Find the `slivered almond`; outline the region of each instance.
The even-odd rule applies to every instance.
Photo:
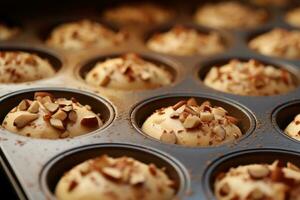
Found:
[[[44,105],[48,111],[52,112],[52,113],[57,111],[59,107],[59,105],[55,103],[48,102],[44,104]]]
[[[216,135],[218,140],[222,141],[225,140],[226,136],[226,132],[224,128],[222,126],[218,125],[214,127],[213,130],[213,131]]]
[[[42,104],[51,103],[52,103],[52,98],[50,96],[46,96],[41,99]]]
[[[224,117],[227,113],[228,112],[224,109],[220,107],[216,107],[218,108],[214,108],[213,107],[212,112],[214,115],[218,115]]]
[[[189,100],[188,98],[187,105],[190,106],[198,106],[197,102],[195,98],[190,98]]]
[[[70,112],[73,108],[70,104],[69,106],[65,106],[61,109],[66,112]]]
[[[18,110],[22,111],[26,111],[27,110],[29,105],[28,104],[27,100],[23,100],[19,103],[18,108]]]
[[[24,127],[31,122],[37,119],[39,115],[37,114],[28,113],[24,113],[15,118],[14,123],[13,122],[14,126],[16,126],[18,128],[22,128]]]
[[[106,75],[101,81],[100,83],[101,84],[99,85],[104,87],[108,85],[110,81],[110,77]]]
[[[258,166],[253,166],[249,167],[248,172],[251,178],[256,179],[262,179],[269,175],[270,173],[270,172],[269,168],[265,165],[256,165]]]
[[[29,107],[28,110],[28,112],[33,113],[37,113],[39,110],[39,106],[40,108],[38,101],[33,101]]]
[[[51,93],[45,92],[35,92],[34,95],[34,99],[37,99],[37,97],[44,97],[48,96],[52,98],[54,98],[54,97]]]
[[[52,118],[58,119],[62,121],[63,121],[67,118],[68,114],[67,116],[66,112],[63,112],[65,111],[59,109],[56,113],[52,115]]]
[[[68,106],[72,105],[72,101],[70,100],[68,100],[64,98],[60,98],[56,100],[56,104],[57,103],[60,105]]]
[[[50,120],[50,124],[54,127],[61,130],[65,130],[64,126],[61,120],[52,118]]]
[[[144,174],[138,173],[132,173],[130,177],[129,182],[131,185],[136,185],[141,184],[145,182],[145,176],[142,175]]]
[[[102,173],[106,175],[111,178],[116,179],[121,179],[122,177],[122,172],[118,169],[109,167],[105,167],[102,169]]]
[[[189,106],[185,106],[184,111],[193,115],[198,115],[198,113]]]
[[[185,112],[181,112],[183,113],[180,113],[179,118],[179,120],[183,123],[189,114],[190,113]]]
[[[96,127],[100,126],[98,124],[98,120],[96,116],[88,116],[84,117],[81,121],[81,125],[86,126],[84,127],[94,128],[92,127]]]
[[[183,100],[181,101],[180,101],[174,105],[172,107],[174,111],[175,109],[175,111],[182,106],[186,104],[186,102],[187,101]]]
[[[73,110],[69,112],[68,117],[70,121],[75,123],[77,120],[77,115],[76,111]]]
[[[187,117],[183,123],[183,127],[189,129],[195,128],[198,127],[201,122],[199,117],[191,115],[187,116]]]
[[[174,131],[169,131],[171,132],[164,131],[160,137],[160,140],[166,143],[172,144],[176,144],[177,140],[176,133],[175,135]]]
[[[209,122],[213,120],[214,119],[214,115],[212,113],[208,112],[202,112],[200,115],[200,117],[201,121],[205,122]]]

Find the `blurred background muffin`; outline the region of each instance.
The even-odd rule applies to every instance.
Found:
[[[18,51],[0,51],[0,83],[19,83],[37,80],[50,77],[54,75],[55,71],[52,65],[45,59],[33,53]]]
[[[158,168],[153,164],[146,164],[130,157],[121,157],[115,158],[104,155],[97,158],[88,160],[76,166],[66,173],[59,181],[55,189],[55,193],[58,200],[76,200],[91,199],[112,200],[116,199],[145,200],[173,200],[175,197],[174,183],[163,170]]]
[[[20,29],[16,27],[9,26],[4,23],[0,21],[0,41],[3,40],[7,40],[12,38],[16,36],[20,31]]]
[[[225,92],[239,95],[260,96],[266,96],[280,94],[288,92],[296,88],[296,84],[291,74],[287,71],[283,69],[277,68],[271,65],[264,64],[252,59],[247,61],[232,60],[225,64],[221,66],[216,66],[212,67],[205,77],[204,80],[204,84],[208,86],[217,90]]]
[[[239,120],[231,116],[224,108],[211,105],[210,101],[206,101],[199,104],[193,97],[192,99],[179,101],[177,104],[167,107],[163,107],[157,110],[150,116],[145,121],[142,126],[142,130],[144,133],[165,143],[196,147],[214,146],[239,139],[242,135],[242,133],[237,124]]]
[[[251,49],[267,56],[279,57],[289,59],[299,59],[300,57],[300,31],[296,30],[290,30],[279,28],[275,28],[254,38],[249,42],[249,46]]]
[[[285,17],[286,22],[293,26],[298,27],[300,27],[300,7],[298,7],[293,9],[289,11],[288,11]]]
[[[179,25],[172,28],[166,32],[158,33],[154,34],[147,42],[147,47],[152,50],[157,52],[176,55],[185,56],[198,54],[201,55],[210,55],[222,52],[225,48],[225,45],[221,37],[217,32],[201,33],[195,29]]]
[[[133,53],[129,53],[118,57],[107,59],[107,60],[98,62],[88,73],[85,78],[86,82],[91,85],[98,87],[102,87],[114,89],[127,90],[134,90],[153,89],[168,85],[170,85],[173,81],[173,77],[171,73],[161,64],[157,64],[153,62],[148,61],[144,59],[138,55]]]
[[[148,3],[133,3],[131,4],[125,4],[110,8],[105,11],[104,12],[103,16],[105,20],[121,24],[130,24],[151,25],[164,23],[170,20],[174,17],[174,12],[164,7],[160,6],[156,4]]]
[[[240,3],[236,1],[222,1],[224,2],[210,3],[206,4],[198,8],[195,14],[195,20],[197,24],[205,26],[212,28],[223,29],[238,29],[253,28],[263,24],[267,21],[268,15],[266,11],[262,9],[253,8],[245,4]]]
[[[290,0],[250,0],[250,2],[256,5],[263,6],[271,6],[282,7],[287,5],[293,1]]]
[[[94,47],[104,48],[117,46],[125,40],[125,34],[120,32],[116,32],[95,21],[85,19],[79,21],[71,22],[62,24],[54,28],[46,41],[47,44],[51,46],[64,49],[68,49],[79,50]]]

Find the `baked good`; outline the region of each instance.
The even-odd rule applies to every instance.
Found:
[[[252,50],[257,51],[257,52],[268,56],[279,57],[289,59],[299,59],[300,57],[300,31],[296,30],[288,30],[280,28],[277,28],[258,36],[254,38],[249,42],[249,46]]]
[[[276,161],[272,164],[255,164],[243,165],[236,167],[230,168],[228,172],[223,172],[218,175],[215,181],[214,186],[215,195],[218,200],[230,200],[234,199],[243,200],[299,200],[300,194],[300,171],[298,167],[291,163],[287,163],[286,166],[282,165],[279,161]]]
[[[176,144],[186,146],[214,146],[238,139],[242,136],[242,132],[237,125],[238,121],[237,119],[229,115],[225,109],[221,107],[213,107],[209,101],[205,101],[200,106],[194,98],[190,98],[189,100],[182,100],[172,106],[166,107],[159,109],[146,119],[142,126],[142,131],[146,134],[163,142],[172,144]]]
[[[46,42],[49,45],[55,47],[64,49],[68,49],[79,50],[91,47],[96,47],[103,48],[116,46],[120,44],[121,42],[125,40],[125,34],[119,32],[115,32],[112,30],[97,22],[85,19],[79,21],[71,22],[62,24],[53,29],[49,37]]]
[[[285,21],[291,25],[296,27],[300,27],[300,7],[296,7],[298,8],[295,8],[289,11],[288,12],[285,17]]]
[[[10,39],[17,35],[19,33],[19,29],[15,27],[11,27],[6,25],[5,24],[0,22],[0,40],[5,40]]]
[[[293,118],[295,119],[291,122],[289,124],[285,129],[284,132],[290,137],[300,141],[300,114],[298,114]]]
[[[256,5],[263,6],[269,6],[282,7],[287,5],[293,1],[290,0],[251,0],[252,3]]]
[[[51,64],[46,59],[42,58],[37,55],[33,53],[26,52],[20,51],[5,51],[1,50],[0,53],[0,83],[18,83],[37,80],[50,77],[54,75],[55,71]]]
[[[142,199],[145,200],[152,200],[156,199],[163,200],[172,200],[175,196],[174,183],[163,170],[159,169],[153,164],[146,164],[134,159],[130,157],[123,157],[115,158],[104,155],[97,158],[88,160],[74,167],[61,178],[56,187],[55,193],[58,200],[80,200],[84,199],[93,200],[101,199],[102,200],[119,200],[123,199],[138,200]]]
[[[252,28],[261,25],[267,21],[268,15],[266,11],[262,9],[255,9],[241,3],[234,1],[225,1],[223,2],[206,4],[197,10],[195,16],[196,23],[209,27],[213,28],[230,29],[237,29]]]
[[[164,66],[145,60],[136,54],[129,53],[121,56],[105,60],[97,63],[92,70],[89,71],[85,78],[86,82],[91,85],[98,87],[102,87],[115,89],[126,90],[152,89],[171,84],[173,78],[170,72],[164,68]]]
[[[45,92],[36,92],[34,96],[34,100],[25,99],[20,102],[18,106],[14,107],[6,116],[1,126],[11,132],[21,135],[35,138],[54,139],[79,136],[88,133],[97,129],[103,125],[103,123],[97,114],[94,113],[89,105],[82,106],[75,98],[70,99],[62,98],[55,98],[52,94]]]
[[[215,54],[221,52],[225,49],[225,46],[220,35],[215,32],[205,33],[201,33],[195,29],[177,25],[170,30],[166,32],[162,33],[158,33],[151,37],[147,42],[147,47],[152,50],[157,52],[177,55],[181,55],[181,56],[198,54],[203,55],[208,55]]]
[[[122,24],[148,24],[146,25],[158,24],[166,22],[170,20],[173,16],[173,12],[163,7],[159,6],[155,4],[147,3],[137,3],[135,4],[127,4],[116,6],[118,7],[111,8],[105,11],[103,16],[105,20],[111,21]]]
[[[246,61],[242,61],[234,59],[225,64],[221,66],[215,66],[211,68],[204,79],[204,84],[208,86],[217,90],[225,92],[239,95],[260,96],[267,96],[281,94],[288,92],[296,88],[296,85],[291,74],[287,71],[283,69],[277,68],[271,65],[261,63],[258,61],[253,59]]]

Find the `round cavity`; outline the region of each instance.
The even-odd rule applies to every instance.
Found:
[[[215,200],[214,193],[214,183],[218,175],[223,172],[227,172],[231,167],[237,167],[241,165],[256,164],[271,164],[275,161],[278,160],[285,164],[288,162],[290,162],[300,167],[300,157],[299,153],[291,151],[282,150],[276,149],[251,149],[233,153],[230,154],[217,159],[213,162],[208,167],[204,173],[203,180],[203,186],[207,196],[207,199]]]
[[[54,55],[54,54],[41,49],[28,47],[24,47],[8,46],[1,46],[0,51],[21,51],[23,52],[35,54],[48,61],[57,73],[61,68],[62,66],[62,62],[60,58],[56,55]]]
[[[145,46],[149,49],[147,46],[147,42],[154,36],[157,34],[161,34],[165,33],[169,31],[173,28],[177,26],[195,30],[199,33],[202,34],[209,34],[215,32],[220,35],[221,39],[221,43],[225,46],[224,47],[223,51],[225,51],[232,43],[233,42],[229,35],[224,33],[219,30],[215,30],[204,27],[201,27],[197,25],[193,24],[180,24],[168,23],[170,24],[165,24],[154,28],[150,31],[147,32],[144,36],[144,40]],[[223,52],[218,52],[210,55],[214,55],[222,53]],[[195,54],[187,55],[189,56],[193,56],[198,55],[196,52]],[[166,53],[164,54],[168,54],[172,55],[172,53]],[[150,49],[150,50],[155,52],[155,51]],[[156,52],[159,53],[161,52]]]
[[[282,105],[276,108],[274,112],[272,114],[272,123],[273,125],[281,134],[290,139],[297,142],[300,142],[300,141],[297,140],[284,133],[285,128],[293,121],[296,116],[296,115],[300,114],[300,100],[294,100],[296,101],[289,102]]]
[[[248,109],[234,102],[217,97],[209,96],[205,95],[177,94],[171,94],[169,95],[160,96],[148,99],[136,105],[131,113],[131,119],[132,125],[136,128],[138,132],[147,137],[154,140],[162,143],[162,141],[152,137],[142,131],[142,126],[145,121],[149,117],[157,110],[161,108],[166,107],[172,106],[182,100],[187,100],[192,97],[199,103],[206,101],[210,101],[213,106],[218,106],[223,108],[228,111],[230,115],[238,119],[239,121],[237,125],[242,132],[243,136],[239,139],[235,140],[238,141],[246,137],[254,130],[255,126],[255,119]]]
[[[147,61],[155,64],[161,67],[169,72],[172,76],[172,81],[171,85],[173,84],[177,81],[177,77],[178,71],[177,73],[178,68],[177,64],[170,60],[160,56],[155,56],[147,54],[139,53],[135,53],[143,59]],[[103,62],[109,59],[110,59],[122,56],[122,55],[126,54],[125,52],[123,53],[113,54],[96,57],[91,59],[84,63],[79,65],[79,66],[75,71],[77,77],[82,81],[87,84],[85,80],[86,75],[93,69],[98,62]],[[164,86],[161,87],[167,87],[168,85]]]
[[[113,121],[115,113],[113,108],[109,102],[104,99],[93,94],[78,90],[61,88],[31,88],[33,89],[28,89],[11,93],[4,96],[0,98],[0,109],[1,111],[0,120],[1,125],[6,115],[24,99],[33,99],[35,92],[48,92],[58,98],[61,97],[65,98],[70,99],[74,97],[83,105],[87,105],[91,106],[93,112],[97,114],[98,112],[100,115],[100,117],[104,124],[98,129],[92,132],[82,135],[83,136],[89,135],[101,130],[105,128]],[[76,137],[81,137],[80,135]],[[17,133],[12,133],[15,134]]]
[[[59,155],[49,161],[45,166],[42,171],[40,175],[40,183],[44,192],[48,198],[54,198],[54,194],[55,188],[58,182],[63,175],[72,168],[81,163],[89,159],[95,158],[105,154],[112,157],[119,157],[126,156],[131,157],[137,160],[147,164],[153,163],[159,168],[165,168],[167,174],[175,183],[175,188],[177,192],[177,196],[179,197],[183,196],[186,190],[189,186],[189,179],[186,170],[178,161],[174,159],[170,156],[163,152],[161,152],[147,148],[128,144],[117,144],[112,143],[108,144],[100,144],[85,146],[70,150]]]
[[[297,86],[299,86],[300,80],[298,77],[300,77],[300,73],[299,69],[295,66],[282,61],[272,61],[268,59],[264,58],[248,57],[242,57],[238,56],[240,57],[222,57],[208,60],[199,64],[197,68],[198,70],[197,74],[198,78],[204,85],[204,80],[206,76],[213,66],[214,67],[220,67],[224,65],[229,63],[230,60],[235,59],[242,61],[248,61],[252,59],[256,60],[265,65],[271,65],[276,68],[279,69],[284,69],[288,71],[291,75],[294,83]],[[216,90],[206,85],[205,86],[213,90]],[[218,90],[217,91],[225,93],[229,93],[230,92],[225,92]]]

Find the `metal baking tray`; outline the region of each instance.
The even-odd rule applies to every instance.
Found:
[[[128,41],[118,47],[103,49],[93,48],[81,51],[69,51],[50,48],[44,44],[44,40],[51,29],[54,25],[72,20],[87,18],[102,21],[100,15],[103,8],[112,2],[92,4],[89,0],[85,3],[78,3],[77,8],[73,3],[67,14],[68,3],[63,3],[64,7],[60,9],[54,6],[44,10],[33,8],[31,12],[18,8],[21,12],[8,12],[2,5],[1,10],[6,10],[7,18],[20,24],[23,32],[15,38],[7,41],[0,42],[0,50],[24,50],[36,53],[48,59],[54,66],[57,71],[56,75],[50,78],[32,82],[16,84],[0,84],[0,122],[8,112],[23,98],[32,98],[35,91],[48,91],[59,97],[75,97],[82,103],[91,105],[94,111],[101,112],[105,125],[101,128],[89,134],[70,139],[50,140],[28,138],[0,129],[1,165],[20,199],[54,199],[53,190],[61,175],[75,165],[87,159],[103,154],[108,154],[112,156],[131,156],[147,163],[153,162],[160,167],[166,167],[168,175],[177,183],[177,194],[179,199],[214,199],[212,188],[214,178],[218,172],[226,170],[232,166],[255,162],[271,162],[277,159],[294,163],[300,165],[300,143],[285,136],[282,130],[300,111],[300,89],[298,88],[286,94],[267,97],[253,97],[233,95],[213,90],[202,83],[203,78],[211,66],[223,63],[232,58],[243,59],[253,58],[263,62],[282,67],[290,71],[298,82],[300,78],[300,61],[266,57],[248,49],[247,42],[253,36],[276,27],[292,28],[284,22],[283,17],[286,9],[267,8],[270,14],[270,20],[265,24],[254,29],[227,31],[219,31],[227,45],[226,51],[220,54],[209,56],[201,56],[197,55],[184,57],[161,54],[148,50],[145,45],[145,40],[153,33],[170,28],[172,25],[179,24],[194,27],[201,31],[211,30],[194,24],[192,18],[194,9],[199,3],[192,1],[189,5],[182,1],[178,1],[172,5],[178,14],[177,18],[167,24],[154,26],[121,26],[103,22],[116,29],[126,30],[129,34]],[[143,122],[152,112],[161,107],[171,105],[178,100],[194,97],[200,102],[208,99],[215,105],[223,106],[234,116],[240,119],[239,126],[245,135],[237,141],[214,147],[187,147],[162,143],[143,134],[140,129]],[[172,85],[154,90],[134,91],[122,91],[88,86],[82,78],[96,61],[127,52],[136,52],[146,59],[165,64],[173,73],[175,80]]]

